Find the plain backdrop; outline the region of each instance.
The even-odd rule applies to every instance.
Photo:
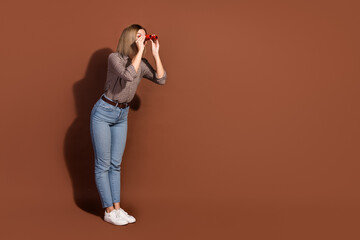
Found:
[[[64,0],[6,1],[0,3],[1,49],[1,119],[0,156],[1,198],[1,239],[104,239],[108,238],[137,239],[242,239],[248,240],[359,239],[360,162],[359,63],[359,1],[299,1],[230,0],[216,1],[164,1]],[[168,76],[166,85],[159,85],[142,78],[129,113],[127,142],[121,166],[121,206],[138,220],[126,226],[114,226],[101,220],[104,214],[94,182],[94,157],[89,128],[90,111],[101,94],[106,79],[107,55],[115,50],[122,30],[133,23],[143,25],[148,32],[159,35],[160,57]],[[149,44],[146,58],[156,67]]]

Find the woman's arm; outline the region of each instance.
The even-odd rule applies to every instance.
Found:
[[[132,81],[137,77],[139,73],[136,70],[135,66],[132,64],[131,64],[127,67],[125,67],[125,63],[123,63],[121,59],[120,59],[114,54],[110,54],[108,58],[108,62],[109,68],[123,79],[127,81]]]
[[[156,62],[157,68],[160,71],[155,71],[155,70],[151,65],[146,58],[142,58],[142,65],[143,77],[150,80],[155,83],[156,83],[160,85],[164,85],[166,82],[167,75],[166,72],[161,63],[160,57],[154,57]]]
[[[132,60],[132,66],[133,64],[136,71],[137,73],[141,63],[141,58],[143,54],[144,48],[140,48],[140,50],[138,51],[136,55]]]
[[[161,62],[159,54],[155,55],[154,57],[156,64],[156,70],[157,68],[156,72],[158,77],[161,78],[162,78],[165,72],[165,71]],[[160,76],[162,77],[159,77]]]

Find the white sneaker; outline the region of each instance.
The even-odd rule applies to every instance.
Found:
[[[124,218],[120,218],[119,215],[115,209],[110,212],[111,213],[106,212],[106,209],[105,211],[104,220],[107,222],[111,223],[115,225],[124,225],[128,224],[127,220]]]
[[[133,216],[129,215],[124,209],[120,208],[115,210],[117,211],[117,216],[118,214],[119,218],[126,219],[128,223],[134,223],[136,220]]]

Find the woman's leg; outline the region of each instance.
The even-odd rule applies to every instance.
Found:
[[[111,157],[111,133],[109,124],[107,122],[99,120],[98,118],[94,118],[94,114],[91,115],[90,128],[91,136],[94,150],[95,158],[95,180],[102,204],[102,207],[105,208],[112,207],[113,205],[109,179],[109,173]]]
[[[111,161],[109,173],[109,177],[112,196],[112,201],[115,205],[115,209],[120,209],[120,189],[121,165],[123,154],[125,149],[127,134],[127,111],[122,109],[120,121],[114,125],[110,127],[111,135]]]

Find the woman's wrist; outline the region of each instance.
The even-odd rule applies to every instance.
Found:
[[[139,50],[138,53],[139,54],[141,54],[142,55],[145,49],[146,48],[143,48]]]
[[[155,59],[159,58],[159,53],[155,54],[153,54],[153,56]]]

